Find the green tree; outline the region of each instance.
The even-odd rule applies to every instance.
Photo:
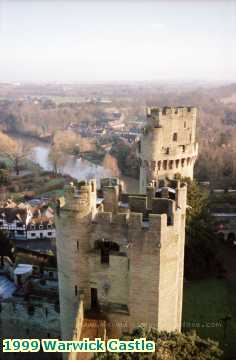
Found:
[[[31,154],[31,148],[28,144],[23,141],[16,141],[11,138],[7,135],[1,132],[0,133],[0,152],[3,157],[5,157],[11,161],[16,172],[16,175],[19,175],[23,162],[27,160],[27,159]]]
[[[1,169],[0,170],[0,186],[8,185],[9,183],[9,174],[7,170]]]
[[[18,130],[19,124],[17,117],[13,114],[10,114],[6,117],[5,122],[7,126],[7,130],[10,132],[16,132]]]
[[[14,249],[14,247],[12,243],[9,238],[8,234],[6,231],[0,230],[0,252],[1,262],[1,266],[3,266],[3,260],[4,256],[8,256],[11,258],[13,257]]]
[[[185,277],[188,279],[199,279],[208,276],[216,271],[217,257],[217,236],[214,225],[213,219],[210,212],[209,205],[209,195],[208,191],[199,186],[195,180],[191,181],[188,177],[183,179],[187,183],[188,187],[187,198],[187,205],[188,203],[186,222],[186,236],[185,259]]]
[[[131,334],[121,338],[121,340],[133,340],[139,338],[145,338],[154,341],[156,345],[156,349],[154,353],[137,353],[139,352],[131,353],[99,353],[95,354],[94,359],[99,360],[140,360],[181,360],[217,360],[221,358],[223,352],[219,349],[218,343],[208,339],[202,339],[195,332],[185,333],[159,331],[154,328],[147,329],[141,325],[139,327],[135,328]]]

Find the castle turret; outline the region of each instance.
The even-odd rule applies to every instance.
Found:
[[[86,276],[88,260],[87,251],[89,247],[89,227],[96,208],[96,183],[94,179],[77,188],[72,184],[65,189],[65,203],[62,208],[58,202],[58,206],[56,219],[57,239],[56,243],[57,249],[58,276],[59,280],[60,314],[62,337],[66,340],[72,339],[73,330],[78,308],[81,293],[86,296],[90,296],[85,292],[90,278]],[[84,256],[79,256],[81,252]]]
[[[143,131],[138,150],[138,156],[140,160],[140,192],[146,191],[146,187],[154,180],[156,181],[167,177],[170,179],[174,178],[177,173],[184,177],[188,177],[193,178],[193,171],[195,162],[198,152],[198,145],[195,140],[196,130],[196,125],[197,109],[194,107],[166,107],[162,108],[147,108],[147,123]]]

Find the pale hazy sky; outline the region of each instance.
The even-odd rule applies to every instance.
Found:
[[[0,81],[76,81],[149,80],[219,80],[236,81],[236,0],[211,0],[207,1],[191,0],[180,1],[176,0],[151,1],[145,0],[110,1],[54,0],[0,0]]]

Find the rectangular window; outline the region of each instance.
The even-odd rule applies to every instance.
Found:
[[[50,236],[52,235],[52,232],[49,232],[47,233],[49,237]]]
[[[31,233],[32,238],[33,237],[37,235],[35,233]]]
[[[138,145],[138,152],[141,153],[141,142],[139,140]]]
[[[109,264],[109,248],[103,247],[101,249],[101,264]]]
[[[177,141],[177,133],[176,131],[173,135],[173,141]]]
[[[96,288],[91,288],[91,309],[97,309],[98,307],[98,292]]]
[[[75,292],[75,296],[79,295],[78,294],[78,288],[76,284],[74,288]]]

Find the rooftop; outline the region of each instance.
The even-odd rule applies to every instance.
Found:
[[[0,275],[0,299],[5,299],[10,298],[16,289],[16,288],[15,284],[11,281],[4,275]]]

